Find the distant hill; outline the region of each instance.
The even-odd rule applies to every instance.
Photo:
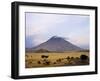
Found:
[[[35,53],[46,53],[44,52],[48,53],[51,52],[45,49],[40,49],[38,50],[34,50]]]
[[[73,44],[68,41],[67,42],[64,38],[60,37],[54,36],[52,37],[48,40],[46,42],[42,43],[41,44],[37,46],[27,50],[28,51],[32,51],[37,52],[35,51],[40,52],[40,51],[43,52],[50,52],[54,51],[57,52],[70,51],[78,51],[83,50],[83,49]]]

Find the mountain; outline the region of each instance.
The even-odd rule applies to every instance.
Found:
[[[42,43],[39,45],[35,47],[34,47],[30,49],[34,51],[38,51],[39,49],[39,52],[41,48],[43,52],[43,49],[47,51],[54,51],[58,52],[69,51],[76,51],[83,50],[81,48],[73,44],[68,41],[67,42],[64,38],[60,37],[54,36],[53,37],[46,41],[47,42]]]

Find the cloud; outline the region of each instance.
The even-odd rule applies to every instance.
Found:
[[[80,35],[79,36],[71,37],[69,40],[70,42],[80,47],[84,47],[83,48],[87,47],[88,49],[89,45],[89,41],[90,41],[88,34],[87,36],[82,35],[84,36]]]
[[[34,41],[33,36],[27,36],[25,39],[25,46],[26,48],[30,48],[34,46],[35,46],[35,45]]]
[[[43,15],[36,13],[38,14],[34,13],[36,14],[32,13],[34,14],[27,13],[26,16],[26,35],[28,35],[39,34],[39,33],[43,34],[49,31],[49,28],[50,30],[53,26],[54,28],[54,25],[59,24],[62,22],[64,22],[64,17],[66,16],[59,15],[61,16],[57,15],[45,14],[41,14]],[[30,18],[30,16],[31,16],[31,17]],[[34,17],[35,17],[35,18],[34,19]]]

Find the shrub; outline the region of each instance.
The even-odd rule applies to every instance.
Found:
[[[88,60],[88,56],[84,55],[81,55],[80,58],[81,62],[82,61]]]
[[[70,57],[69,56],[65,59],[70,60]]]
[[[41,64],[40,60],[39,62],[38,60],[38,64]]]
[[[41,58],[48,58],[50,56],[46,55],[41,55]]]

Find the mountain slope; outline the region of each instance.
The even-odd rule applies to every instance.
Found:
[[[45,50],[52,51],[58,51],[56,52],[63,51],[68,51],[79,50],[83,50],[81,48],[75,45],[74,45],[71,43],[67,41],[63,38],[61,37],[54,36],[47,41],[37,46],[32,48],[32,50],[47,49]]]

